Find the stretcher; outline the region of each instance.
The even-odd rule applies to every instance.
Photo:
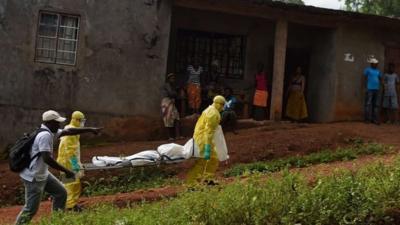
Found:
[[[84,164],[84,170],[88,171],[92,170],[113,169],[128,167],[136,167],[153,166],[157,166],[163,164],[170,164],[179,163],[186,160],[199,155],[198,148],[195,147],[193,139],[191,139],[184,145],[179,145],[174,143],[166,144],[160,146],[155,150],[147,150],[125,157],[94,156],[91,163]]]
[[[134,167],[157,166],[164,164],[174,164],[183,162],[191,158],[201,158],[199,149],[193,139],[191,139],[183,145],[172,143],[160,145],[156,150],[145,150],[130,156],[122,157],[96,156],[92,157],[92,163],[85,163],[83,166],[85,171],[98,170],[118,169],[119,168]],[[214,135],[214,142],[219,160],[224,161],[229,158],[226,144],[222,129],[219,125]]]

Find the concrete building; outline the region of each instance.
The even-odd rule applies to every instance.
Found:
[[[50,108],[67,114],[77,109],[86,113],[92,124],[108,124],[120,118],[135,117],[151,123],[159,120],[160,88],[167,72],[176,72],[182,81],[184,67],[194,57],[200,57],[207,71],[211,62],[217,58],[222,65],[220,72],[225,83],[248,98],[252,95],[257,62],[264,62],[269,76],[270,104],[270,119],[280,120],[282,116],[285,88],[288,78],[297,66],[303,66],[307,80],[306,95],[311,122],[326,122],[344,120],[357,120],[362,118],[364,92],[362,72],[367,65],[367,59],[373,56],[381,61],[381,69],[389,62],[395,62],[400,72],[400,36],[398,30],[400,23],[398,19],[259,0],[121,0],[117,1],[45,0],[23,1],[1,0],[0,5],[0,37],[1,54],[0,67],[1,71],[0,118],[3,124],[0,134],[0,143],[4,144],[39,124],[41,113]]]

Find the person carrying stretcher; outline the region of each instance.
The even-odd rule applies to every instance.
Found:
[[[82,165],[80,159],[80,135],[75,135],[73,136],[65,136],[60,138],[60,145],[59,143],[57,162],[61,165],[76,173],[75,179],[71,182],[63,182],[67,192],[66,210],[81,211],[81,207],[77,203],[82,191],[81,183],[80,179],[84,176]],[[85,127],[85,115],[79,111],[74,111],[72,115],[70,123],[64,129],[75,128],[80,128],[96,134],[100,131],[101,128],[93,128]]]
[[[200,158],[196,159],[196,162],[192,169],[188,172],[187,177],[187,183],[191,184],[204,181],[210,184],[214,183],[212,180],[219,165],[219,163],[216,146],[214,142],[214,135],[220,123],[221,119],[220,113],[223,111],[226,101],[223,96],[218,95],[213,99],[213,103],[208,108],[203,111],[196,124],[193,137],[195,143],[198,147],[200,152]]]

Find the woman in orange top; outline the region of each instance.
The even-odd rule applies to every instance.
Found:
[[[267,85],[267,76],[265,72],[264,71],[264,64],[260,63],[258,63],[257,68],[257,73],[255,77],[255,81],[256,81],[255,85],[256,87],[253,100],[254,114],[254,116],[253,116],[255,120],[265,120],[266,118],[266,112],[268,96]]]
[[[194,111],[192,112],[198,114],[200,110],[201,102],[201,78],[203,71],[203,67],[199,66],[199,61],[200,60],[196,59],[193,65],[189,65],[187,68],[188,77],[187,86],[187,90],[189,107]]]

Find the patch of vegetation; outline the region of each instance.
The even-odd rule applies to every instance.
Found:
[[[360,139],[348,140],[353,146],[348,148],[340,148],[335,151],[327,150],[303,156],[296,156],[283,159],[279,159],[268,162],[260,162],[249,164],[241,164],[237,165],[225,172],[225,176],[238,176],[257,172],[274,172],[282,170],[286,168],[298,168],[305,167],[316,164],[338,161],[352,160],[361,155],[382,154],[389,152],[392,148],[379,144],[366,144]],[[106,171],[103,177],[93,177],[83,182],[83,196],[89,196],[106,195],[129,192],[141,189],[161,187],[167,185],[177,185],[182,183],[178,179],[174,178],[174,174],[156,167],[146,167],[142,168],[129,168],[120,170],[117,176],[113,175]]]
[[[258,174],[251,175],[245,182],[238,180],[231,184],[214,188],[205,188],[199,191],[183,193],[176,198],[150,204],[142,203],[133,208],[121,209],[111,206],[101,206],[78,213],[72,213],[60,214],[41,220],[40,225],[108,224],[129,225],[173,225],[202,224],[223,225],[227,224],[234,225],[270,224],[277,225],[300,225],[317,224],[321,225],[344,224],[364,225],[369,224],[397,224],[395,217],[391,212],[395,209],[400,209],[400,160],[397,160],[393,165],[387,166],[380,164],[371,165],[357,172],[345,171],[338,171],[335,175],[317,178],[316,182],[310,185],[303,176],[285,171],[282,177],[276,178],[264,179]]]
[[[290,157],[283,159],[279,159],[266,162],[259,162],[247,164],[239,164],[226,171],[224,174],[226,177],[239,176],[246,174],[257,172],[261,172],[266,173],[279,171],[285,168],[301,168],[316,164],[327,163],[338,161],[346,161],[355,159],[360,156],[371,155],[383,154],[391,152],[392,148],[381,144],[371,143],[365,143],[359,139],[355,139],[353,140],[349,140],[350,143],[354,143],[349,147],[343,148],[339,148],[335,151],[329,150],[325,150],[307,155],[303,156],[296,156]]]
[[[133,168],[121,169],[118,176],[113,176],[105,172],[104,177],[93,177],[83,182],[83,196],[109,195],[110,194],[122,193],[134,191],[140,189],[151,188],[155,188],[167,185],[175,185],[180,184],[179,180],[172,177],[176,174],[161,169],[157,167],[146,167],[144,168]]]

